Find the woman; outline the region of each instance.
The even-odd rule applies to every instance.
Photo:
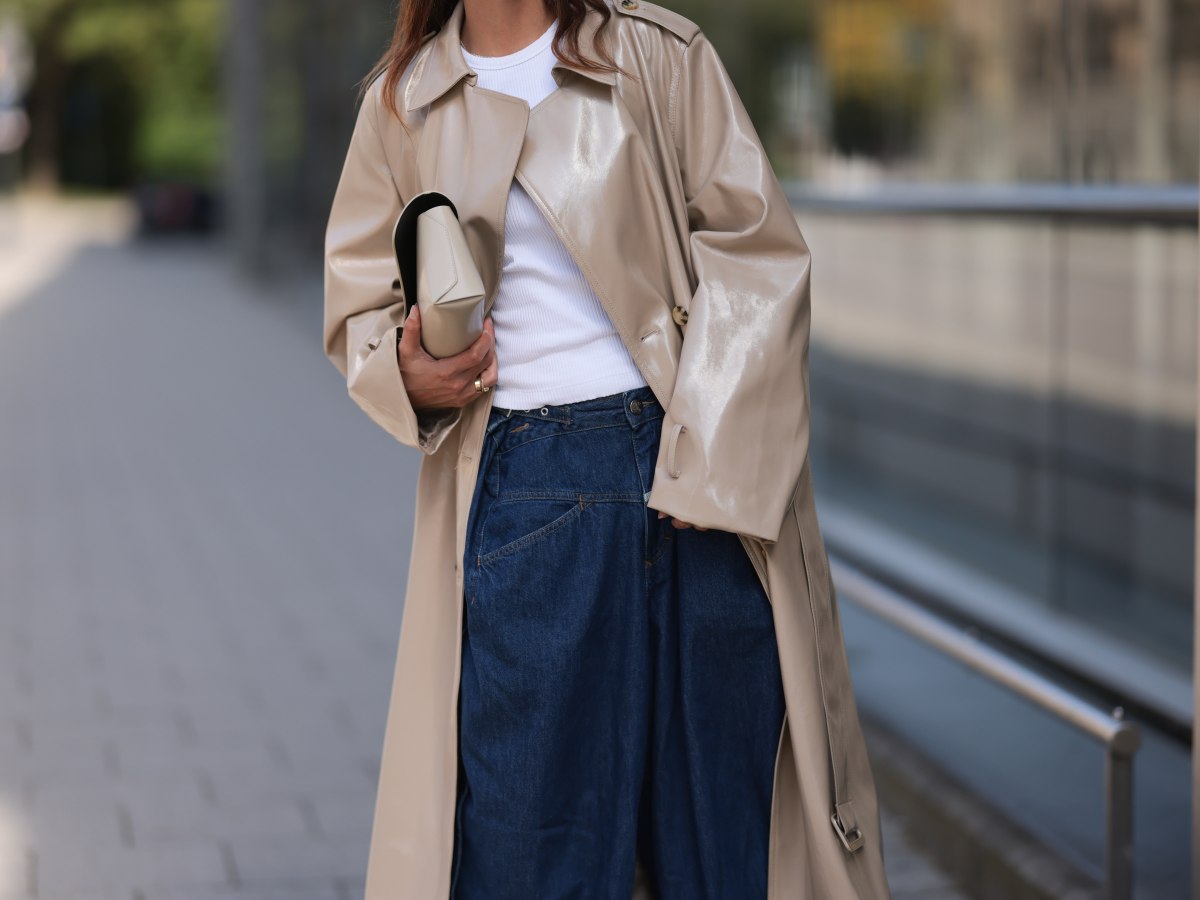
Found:
[[[387,726],[366,885],[367,900],[458,898],[887,898],[874,786],[857,718],[827,559],[816,520],[808,457],[809,252],[741,102],[707,37],[687,18],[645,0],[414,0],[402,8],[393,44],[370,77],[330,216],[327,238],[325,348],[358,404],[396,439],[423,452],[404,614]],[[391,229],[406,199],[431,188],[452,197],[487,289],[485,333],[461,355],[434,360],[420,346],[420,317],[393,288]]]

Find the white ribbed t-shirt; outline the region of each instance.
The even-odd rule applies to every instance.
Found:
[[[502,271],[491,311],[496,339],[498,383],[494,388],[494,406],[522,409],[585,400],[639,387],[646,383],[598,298],[552,227],[519,182],[513,178],[506,209]],[[558,88],[551,71],[555,58],[551,47],[557,21],[534,42],[513,53],[497,57],[478,56],[461,47],[467,64],[477,73],[477,86],[523,98],[532,109]]]

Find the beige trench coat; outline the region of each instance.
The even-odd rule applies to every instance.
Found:
[[[524,100],[480,87],[460,50],[461,0],[445,25],[429,35],[399,82],[398,103],[412,130],[411,137],[382,105],[377,79],[360,109],[326,231],[324,350],[346,379],[351,397],[399,442],[422,451],[406,597],[383,751],[366,883],[366,900],[433,900],[448,897],[453,847],[465,531],[492,394],[440,416],[414,413],[405,391],[395,349],[404,314],[391,243],[392,227],[406,199],[427,188],[443,191],[454,200],[491,304],[501,273],[505,208],[512,179],[517,178],[557,232],[606,309],[628,351],[666,411],[649,505],[691,523],[738,533],[773,605],[786,702],[776,761],[770,845],[770,900],[888,900],[875,787],[857,714],[828,561],[816,515],[809,462],[809,394],[810,254],[743,105],[710,41],[692,20],[647,0],[609,0],[610,18],[588,11],[579,47],[592,60],[602,39],[628,74],[590,72],[558,61],[553,72],[560,87],[531,110]],[[634,897],[652,897],[640,867]],[[689,311],[683,327],[672,313],[677,305]]]

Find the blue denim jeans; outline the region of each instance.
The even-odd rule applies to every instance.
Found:
[[[609,396],[529,410],[491,409],[468,526],[464,568],[464,620],[459,718],[459,769],[451,900],[629,900],[639,854],[659,900],[753,900],[765,898],[774,766],[785,706],[770,602],[736,533],[677,528],[647,505],[664,411],[647,386]]]

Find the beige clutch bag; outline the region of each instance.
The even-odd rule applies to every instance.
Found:
[[[485,292],[483,281],[469,249],[455,206],[447,196],[437,191],[426,191],[411,197],[401,213],[394,228],[394,244],[399,274],[398,285],[404,292],[407,316],[414,303],[420,308],[422,345],[429,354],[438,358],[455,355],[470,346],[482,333]]]

